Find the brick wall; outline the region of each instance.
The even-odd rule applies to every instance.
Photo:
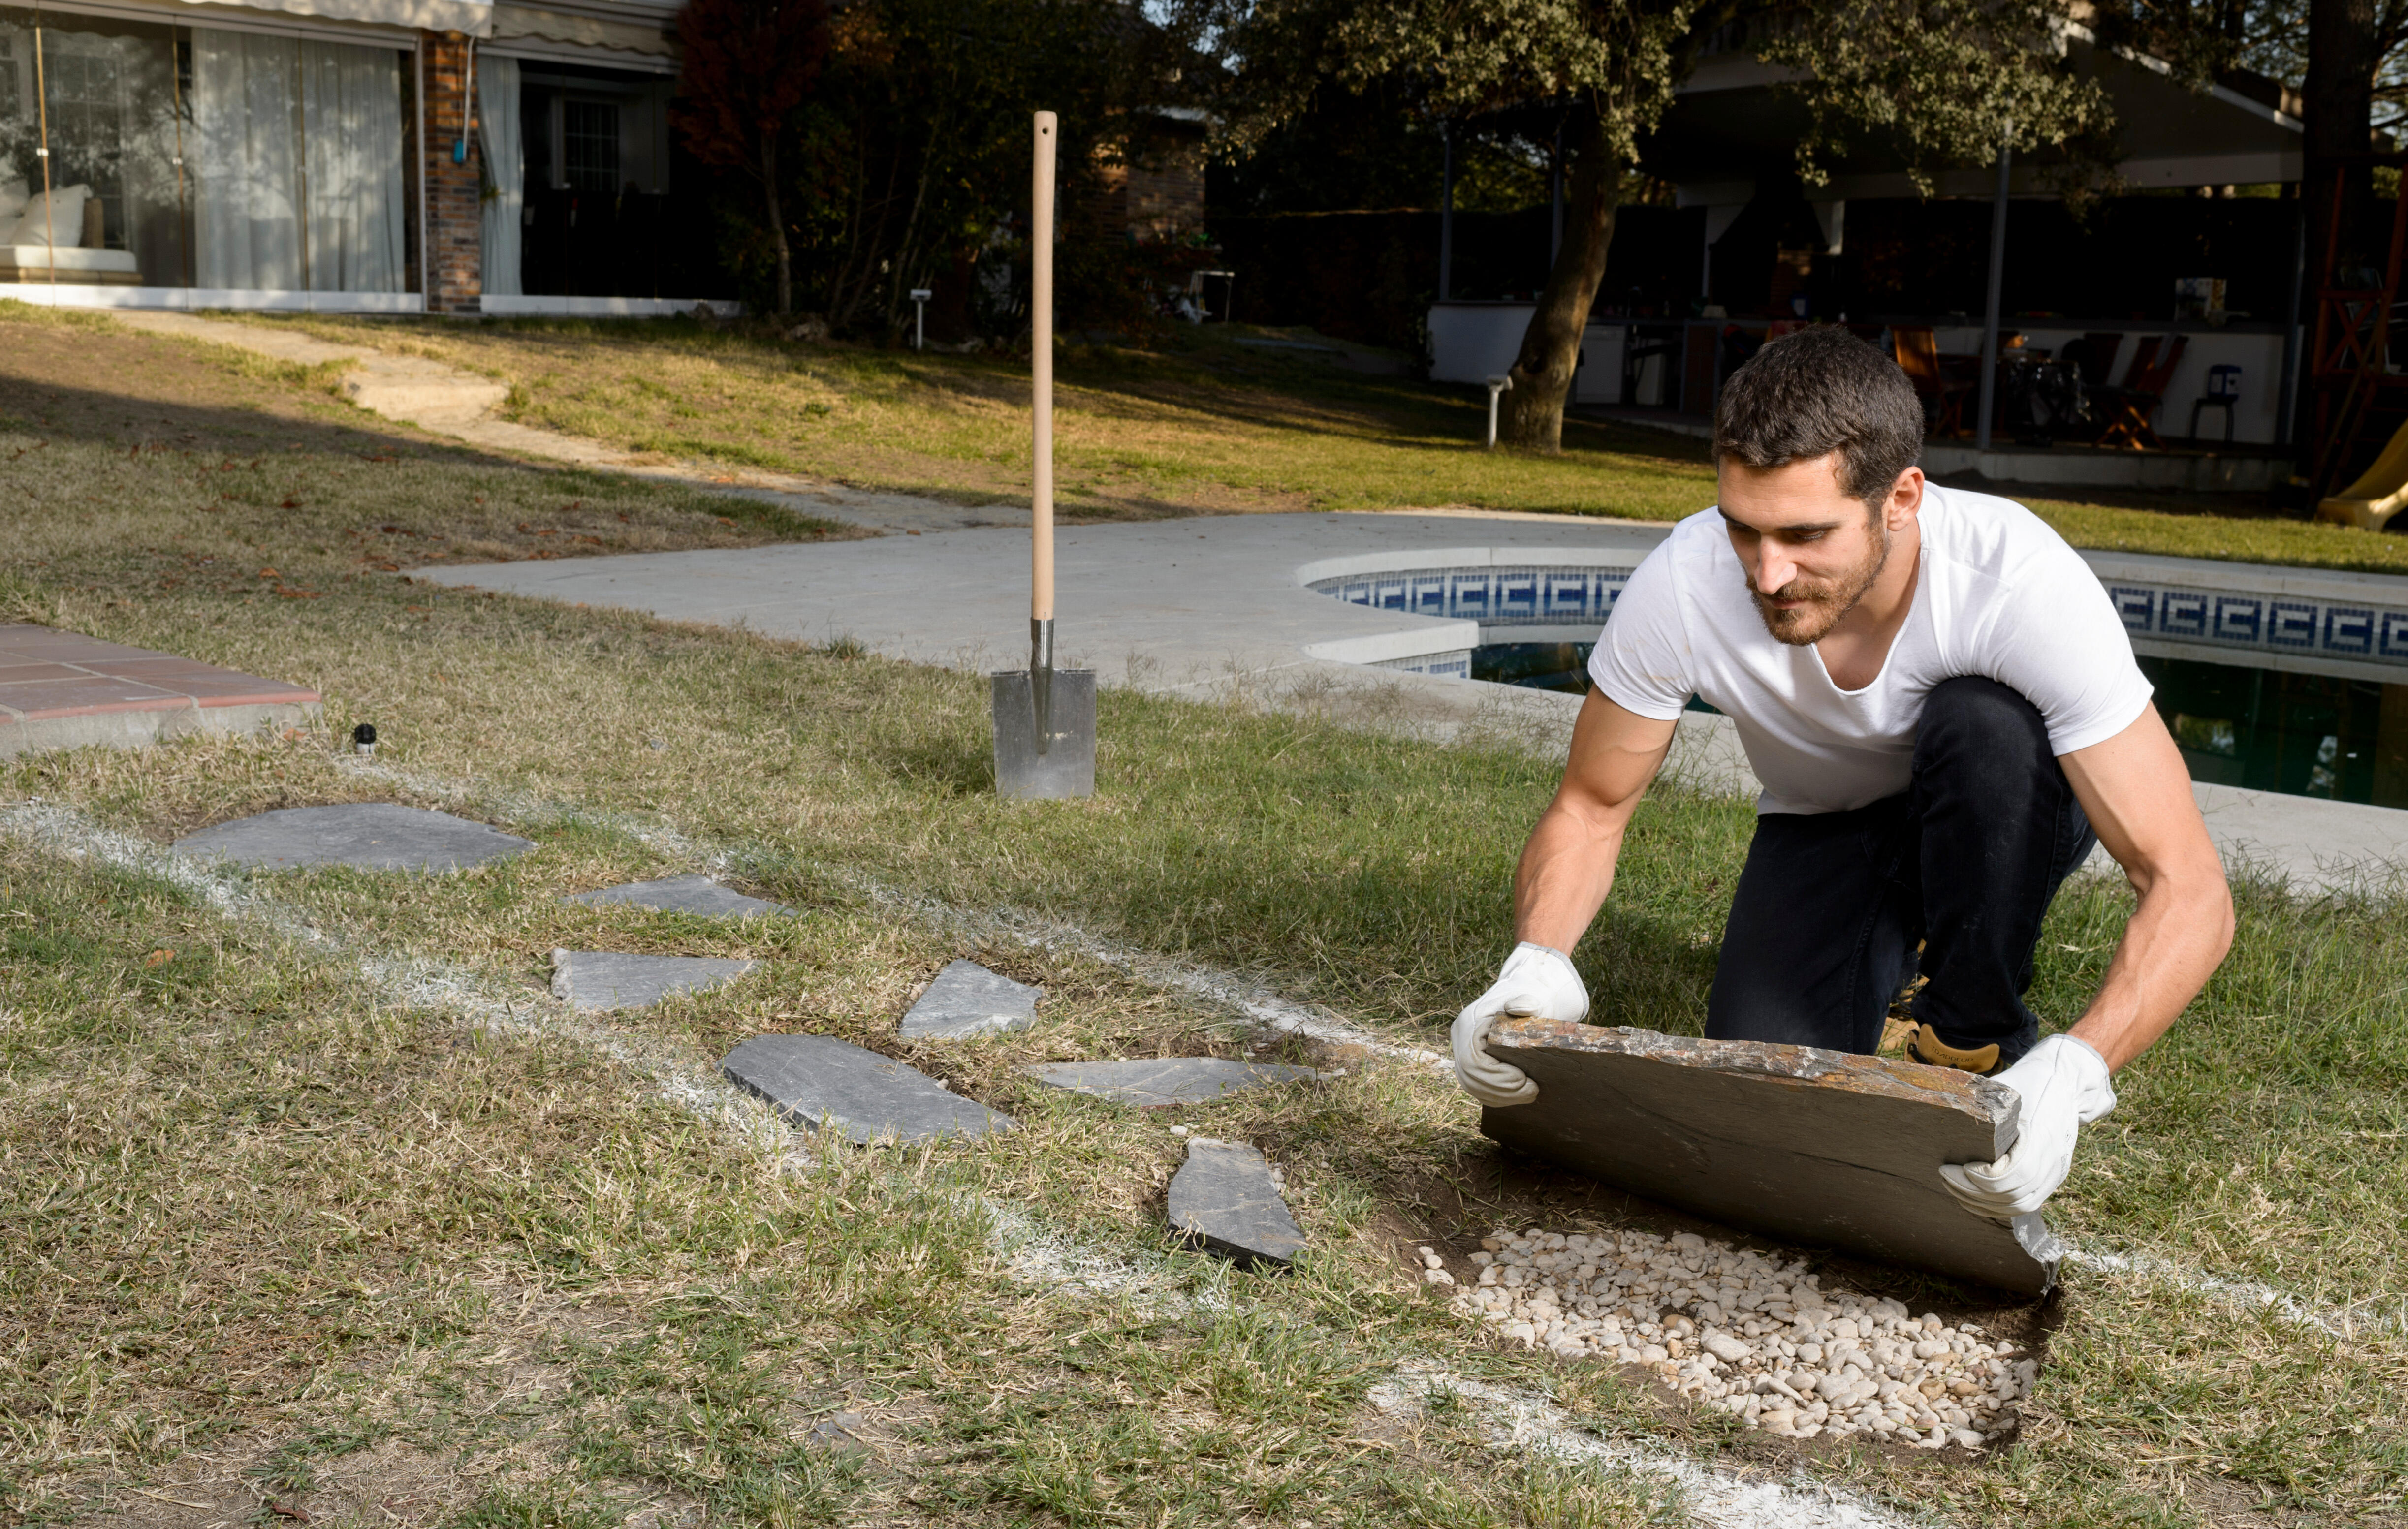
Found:
[[[1123,216],[1140,241],[1172,237],[1201,228],[1205,211],[1205,156],[1200,143],[1169,145],[1127,168]]]
[[[426,298],[429,312],[477,312],[481,292],[481,155],[466,97],[468,44],[461,36],[426,33],[423,35],[425,84],[420,140],[425,183]],[[465,135],[469,141],[466,164],[453,163],[453,144]]]
[[[1200,126],[1166,119],[1140,118],[1134,122],[1125,143],[1100,145],[1063,220],[1075,234],[1111,241],[1150,242],[1174,237],[1199,229],[1205,221],[1205,154]]]

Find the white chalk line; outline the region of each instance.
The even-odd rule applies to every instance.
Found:
[[[2268,1312],[2290,1325],[2311,1327],[2344,1340],[2398,1334],[2408,1325],[2408,1311],[2385,1310],[2381,1303],[2372,1299],[2337,1307],[2316,1307],[2262,1282],[2229,1279],[2151,1254],[2091,1250],[2069,1246],[2064,1262],[2105,1274],[2125,1275],[2166,1284],[2247,1310]]]
[[[1252,979],[1116,945],[1069,924],[1010,910],[974,912],[855,876],[853,889],[872,900],[974,936],[1001,936],[1039,948],[1069,950],[1148,981],[1233,1007],[1266,1027],[1448,1069],[1454,1065],[1448,1054],[1385,1042],[1326,1014],[1286,1000]],[[2344,1339],[2408,1331],[2408,1312],[2388,1311],[2374,1298],[2337,1306],[2314,1303],[2263,1282],[2229,1279],[2157,1255],[2090,1249],[2061,1238],[2064,1261],[2076,1267],[2153,1280]],[[475,804],[523,824],[577,822],[625,836],[715,872],[752,856],[744,852],[710,849],[660,819],[591,809],[412,771],[351,755],[337,755],[338,766],[434,799]],[[148,843],[121,836],[128,845]]]
[[[1422,1414],[1432,1395],[1444,1394],[1480,1404],[1491,1445],[1500,1450],[1524,1450],[1626,1469],[1676,1489],[1687,1516],[1730,1529],[1901,1529],[1919,1521],[1899,1517],[1838,1489],[1796,1473],[1785,1482],[1753,1479],[1706,1465],[1683,1453],[1626,1439],[1602,1436],[1574,1424],[1561,1408],[1534,1393],[1468,1379],[1438,1367],[1414,1365],[1370,1389],[1369,1401],[1383,1411],[1406,1417]]]

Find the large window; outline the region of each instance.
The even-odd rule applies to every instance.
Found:
[[[0,7],[0,282],[49,281],[235,290],[397,293],[412,288],[412,210],[404,175],[411,142],[408,54],[389,47],[266,33],[152,24]]]

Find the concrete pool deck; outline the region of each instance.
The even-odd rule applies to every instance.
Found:
[[[1067,526],[1057,532],[1058,664],[1096,669],[1101,684],[1194,695],[1245,693],[1267,705],[1314,709],[1347,722],[1443,739],[1483,730],[1560,750],[1579,704],[1577,697],[1369,665],[1479,640],[1475,622],[1345,603],[1300,583],[1299,569],[1333,560],[1409,567],[1468,562],[1575,564],[1612,553],[1644,554],[1670,529],[1666,524],[1481,511],[1278,513]],[[731,627],[818,645],[847,637],[883,656],[977,672],[1025,665],[1029,552],[1025,529],[988,525],[844,542],[626,555],[412,570],[424,582],[644,612],[663,620]],[[2408,811],[2199,783],[2193,790],[2227,858],[2312,892],[2388,878],[2408,867]],[[1671,768],[1694,784],[1750,794],[1756,789],[1727,718],[1685,717]],[[823,497],[810,508],[843,513]]]

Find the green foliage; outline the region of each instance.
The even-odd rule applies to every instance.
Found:
[[[2078,77],[2065,66],[2063,18],[2051,0],[1851,0],[1851,4],[1788,10],[1756,42],[1765,62],[1800,71],[1807,77],[1788,87],[1805,101],[1813,126],[1796,148],[1799,175],[1811,186],[1828,180],[1827,162],[1862,147],[1887,147],[1904,154],[1909,173],[1928,195],[1937,171],[1949,164],[1988,160],[2005,144],[2019,151],[2105,137],[2114,122],[2106,93],[2096,79]]]
[[[894,334],[910,320],[908,293],[966,267],[988,251],[1009,258],[1015,247],[996,231],[1014,220],[1025,232],[1030,183],[1032,112],[1040,107],[1057,112],[1064,221],[1097,168],[1119,155],[1131,105],[1152,105],[1160,81],[1144,64],[1145,36],[1111,0],[878,0],[840,10],[826,70],[811,105],[798,119],[800,146],[788,184],[790,216],[808,298],[838,331]],[[1001,334],[1025,322],[1007,293],[979,326]]]

